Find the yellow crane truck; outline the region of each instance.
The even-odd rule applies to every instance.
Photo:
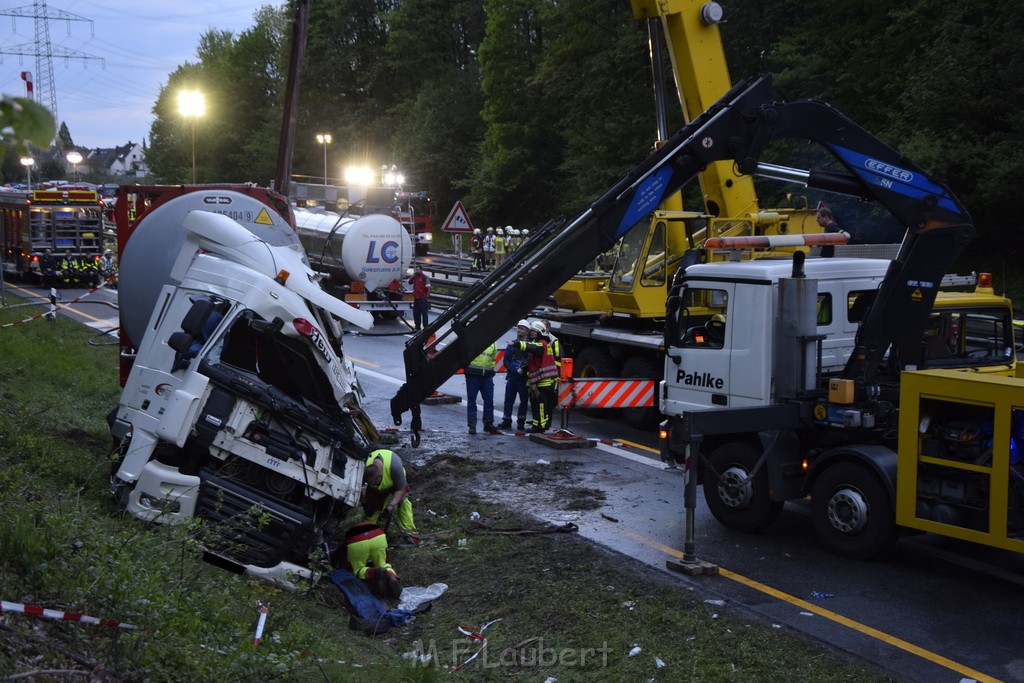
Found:
[[[741,173],[730,159],[709,162],[699,175],[702,211],[684,211],[680,192],[672,195],[653,212],[646,230],[630,230],[620,241],[554,292],[555,310],[546,311],[564,354],[574,358],[573,375],[582,378],[644,378],[660,382],[665,359],[662,341],[669,281],[665,273],[673,273],[684,262],[778,257],[806,247],[792,246],[713,250],[703,248],[709,238],[796,236],[822,232],[816,220],[816,208],[808,205],[805,197],[798,197],[793,207],[763,209],[759,204],[753,176]],[[634,16],[647,22],[654,74],[659,148],[667,137],[663,80],[660,70],[663,37],[673,73],[684,118],[689,122],[730,89],[731,82],[718,26],[723,12],[720,4],[703,0],[630,0]],[[995,304],[985,282],[977,293],[964,290],[962,278],[959,293],[938,295],[935,308],[950,308],[947,318],[974,306],[989,311]],[[654,428],[663,417],[656,406],[621,409],[622,417],[635,428]],[[762,164],[755,175],[807,184],[806,175],[781,166]],[[898,245],[852,245],[837,252],[866,254],[891,259]],[[1009,301],[1002,298],[1003,315],[1013,317]]]

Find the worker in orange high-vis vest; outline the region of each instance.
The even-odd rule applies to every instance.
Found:
[[[381,514],[386,512],[397,520],[402,533],[407,534],[414,543],[416,531],[411,502],[408,498],[410,490],[401,458],[391,450],[379,449],[372,452],[367,460],[364,476],[366,487],[364,502],[364,521],[376,523]]]
[[[374,523],[363,522],[355,525],[346,532],[346,565],[356,577],[367,582],[374,593],[383,598],[399,599],[402,591],[402,587],[398,576],[388,559],[387,539],[384,530]]]
[[[556,394],[558,375],[558,369],[549,340],[547,329],[542,321],[534,321],[530,323],[531,339],[525,342],[514,342],[519,348],[526,351],[530,356],[527,367],[527,374],[531,402],[532,422],[531,433],[543,433],[549,428],[556,402]]]

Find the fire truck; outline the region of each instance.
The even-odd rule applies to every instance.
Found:
[[[2,250],[4,275],[27,281],[41,281],[40,259],[48,248],[58,257],[68,250],[77,258],[99,260],[103,250],[103,199],[93,190],[69,187],[41,190],[0,192],[0,246]]]
[[[379,213],[390,215],[400,222],[408,231],[413,242],[416,256],[426,256],[432,243],[433,220],[434,216],[433,203],[427,191],[406,191],[390,187],[368,187],[366,191],[365,199],[357,205],[353,204],[349,208],[349,213],[356,215],[364,215]]]

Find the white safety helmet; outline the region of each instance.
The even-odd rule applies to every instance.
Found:
[[[513,227],[511,225],[507,225],[505,229],[508,231],[513,231]]]
[[[494,231],[493,227],[488,227],[487,230],[488,234],[489,233],[495,232]]]
[[[513,228],[512,233],[514,236],[519,236],[521,233],[519,229],[514,229]]]
[[[543,322],[538,320],[534,320],[530,325],[531,329],[535,331],[544,336],[548,336],[547,330]]]
[[[473,234],[478,235],[482,232],[481,231],[479,228],[474,228],[473,233]]]
[[[497,228],[496,233],[498,235],[504,235],[504,231],[501,227]]]
[[[529,234],[529,233],[528,229],[524,229],[523,228],[522,233],[524,236]]]
[[[522,327],[528,330],[530,329],[530,324],[528,320],[522,319],[516,324],[516,327]]]

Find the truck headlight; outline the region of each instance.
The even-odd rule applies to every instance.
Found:
[[[146,493],[141,493],[139,499],[139,505],[147,509],[160,512],[174,514],[180,512],[181,507],[179,501],[165,498],[158,498]]]

